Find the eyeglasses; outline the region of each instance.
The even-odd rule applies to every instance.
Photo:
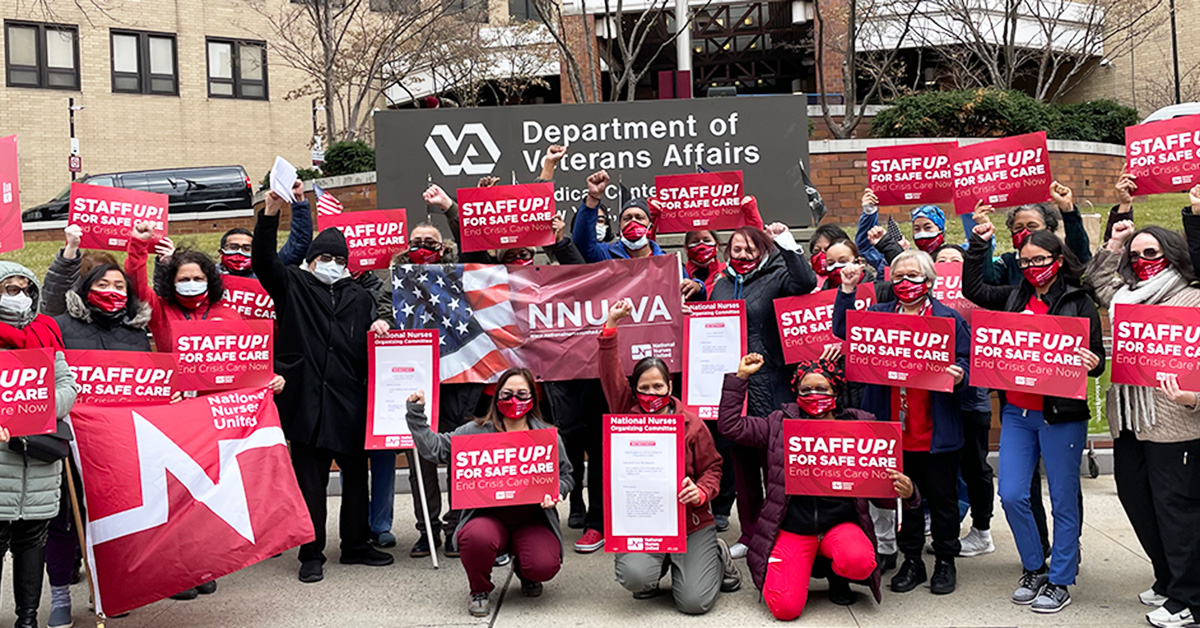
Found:
[[[414,239],[410,241],[410,247],[415,248],[426,248],[432,250],[440,250],[442,247],[442,243],[435,239],[431,238],[427,238],[423,239]]]
[[[222,252],[226,254],[232,254],[243,253],[247,255],[251,254],[252,250],[252,244],[239,245],[233,244],[226,244],[223,248]]]
[[[31,290],[32,286],[27,286],[23,288],[14,283],[3,286],[4,293],[10,296],[15,296],[22,293],[32,296]]]
[[[523,401],[527,401],[532,399],[532,393],[527,390],[514,391],[508,390],[500,392],[497,398],[502,401],[510,400],[514,398]]]
[[[1157,260],[1163,256],[1163,251],[1152,247],[1147,247],[1141,251],[1131,250],[1129,253],[1131,260],[1142,259],[1150,261],[1151,260]]]
[[[321,254],[316,259],[321,262],[327,263],[330,262],[334,262],[342,266],[346,266],[348,262],[347,258],[342,256],[334,256],[330,254]]]
[[[502,261],[507,262],[518,260],[531,260],[535,257],[533,251],[529,249],[517,249],[519,250],[509,251],[502,256]]]
[[[920,273],[911,273],[907,274],[892,275],[892,279],[893,283],[898,283],[904,281],[908,281],[912,283],[925,283],[926,279],[924,275]]]
[[[804,396],[812,394],[823,395],[832,395],[833,393],[831,389],[826,388],[806,387],[807,386],[799,388],[798,394]]]
[[[1030,258],[1026,258],[1022,257],[1017,260],[1017,265],[1019,269],[1025,269],[1031,267],[1042,267],[1051,265],[1055,260],[1057,256],[1051,255],[1038,255]]]

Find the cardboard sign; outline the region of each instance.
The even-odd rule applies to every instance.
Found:
[[[1200,310],[1190,307],[1147,305],[1115,304],[1113,308],[1112,334],[1113,352],[1111,370],[1111,382],[1116,383],[1155,387],[1168,375],[1176,375],[1180,389],[1190,391],[1200,390]]]
[[[36,349],[8,350],[0,351],[0,425],[9,431],[12,437],[55,432],[56,408],[54,351],[45,347]]]
[[[689,315],[685,316],[683,330],[683,404],[701,418],[713,420],[717,419],[722,390],[722,382],[725,374],[736,372],[742,356],[747,353],[745,301],[733,301],[714,301],[691,304]]]
[[[135,190],[77,183],[72,183],[71,188],[68,223],[80,226],[82,233],[80,248],[125,251],[133,224],[147,220],[154,224],[156,236],[163,236],[168,234],[168,195]]]
[[[318,214],[318,229],[337,228],[342,231],[346,239],[350,254],[348,262],[348,271],[353,272],[385,268],[390,266],[393,256],[407,250],[407,229],[406,212],[403,208],[390,210],[370,210],[347,212],[332,215]]]
[[[17,140],[16,135],[0,138],[0,253],[9,251],[22,249],[24,245],[19,189]]]
[[[680,233],[701,229],[736,229],[746,224],[741,205],[742,199],[745,195],[742,170],[734,171],[655,176],[655,199],[661,212],[658,218],[657,229],[659,233]]]
[[[221,277],[225,288],[225,295],[222,302],[233,308],[244,318],[267,320],[275,320],[275,313],[273,300],[257,279],[232,275],[225,275]]]
[[[605,415],[603,440],[605,552],[644,553],[683,553],[687,551],[686,506],[677,499],[685,476],[685,418],[681,415]]]
[[[974,386],[1076,399],[1087,399],[1087,371],[1075,348],[1089,348],[1090,334],[1089,320],[1082,318],[976,310],[971,317],[972,338],[971,351],[970,385]]]
[[[1185,191],[1200,182],[1197,172],[1200,167],[1200,115],[1191,115],[1126,127],[1126,171],[1137,177],[1136,196]]]
[[[787,364],[794,364],[819,357],[827,346],[833,344],[843,345],[843,341],[832,334],[832,320],[834,303],[840,288],[825,290],[806,295],[774,299],[774,305],[783,351],[784,359]],[[856,294],[856,309],[864,310],[875,303],[876,297],[874,284],[859,284]]]
[[[524,431],[452,436],[451,441],[452,451],[450,469],[451,498],[456,508],[463,509],[530,504],[540,504],[546,496],[558,497],[560,491],[558,458],[558,431],[554,428]]]
[[[547,246],[556,243],[551,225],[555,214],[554,188],[552,183],[539,183],[497,186],[482,188],[463,188],[458,190],[459,216],[463,251],[468,252],[498,249]]]
[[[902,427],[899,422],[843,420],[790,419],[782,421],[786,461],[785,492],[790,495],[866,498],[893,498],[897,495],[887,469],[903,470]]]
[[[177,367],[175,354],[130,351],[89,350],[65,350],[65,356],[71,371],[75,374],[78,391],[75,405],[84,404],[110,406],[125,405],[147,405],[169,402],[174,392],[173,382]]]
[[[178,370],[175,387],[180,390],[214,391],[241,388],[256,388],[266,386],[273,378],[273,322],[261,320],[211,320],[207,321],[177,321],[171,325],[172,346],[178,355]]]
[[[978,306],[963,296],[962,263],[956,262],[935,263],[935,269],[937,276],[934,285],[931,290],[931,296],[944,305],[953,309],[969,320],[970,312],[978,308]]]
[[[437,330],[410,330],[406,331],[390,331],[384,334],[369,333],[367,426],[365,449],[410,449],[415,446],[407,422],[407,400],[414,392],[423,391],[425,396],[425,409],[432,432],[438,430],[439,387],[439,338]]]
[[[952,166],[955,210],[958,215],[972,213],[978,200],[999,208],[1046,201],[1050,199],[1049,187],[1052,181],[1045,131],[1018,136],[1002,138],[955,148],[952,152]]]
[[[847,345],[846,364],[847,378],[852,381],[889,386],[901,386],[950,393],[954,386],[953,378],[945,368],[955,363],[955,320],[947,318],[854,310],[847,313]]]
[[[911,205],[950,202],[954,197],[950,164],[951,153],[957,146],[957,142],[940,142],[908,145],[868,147],[866,153],[870,188],[878,197],[880,205]]]

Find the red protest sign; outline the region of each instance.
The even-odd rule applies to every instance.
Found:
[[[176,321],[171,326],[173,348],[178,355],[178,370],[175,387],[179,390],[213,391],[240,388],[255,388],[265,386],[273,379],[273,322],[261,320],[210,320],[206,321]]]
[[[954,198],[950,165],[951,151],[958,146],[956,142],[942,142],[907,145],[868,147],[866,152],[869,177],[869,186],[878,198],[880,205],[902,205],[950,202]]]
[[[549,182],[475,188],[460,188],[457,193],[463,252],[469,252],[496,249],[547,246],[555,243],[552,224],[555,213],[554,185]]]
[[[1113,309],[1112,334],[1113,351],[1111,373],[1111,382],[1116,383],[1155,387],[1168,375],[1176,375],[1181,390],[1200,390],[1200,310],[1190,307],[1124,304],[1116,304]]]
[[[889,386],[902,386],[944,392],[953,391],[954,382],[946,367],[955,363],[955,320],[947,318],[854,310],[847,313],[847,351],[846,364],[847,378],[852,381]]]
[[[988,388],[1086,400],[1087,388],[1087,371],[1075,349],[1089,347],[1090,331],[1088,320],[1083,318],[975,310],[971,318],[972,337],[971,350],[970,385]]]
[[[788,419],[783,421],[786,463],[785,492],[790,495],[826,496],[864,498],[891,498],[897,496],[887,469],[902,471],[902,425],[898,422],[843,420]]]
[[[931,294],[937,301],[953,309],[966,318],[970,312],[979,307],[963,296],[962,263],[956,262],[935,263],[935,269],[937,276]]]
[[[527,504],[540,504],[547,495],[557,497],[559,493],[558,434],[554,427],[524,431],[452,436],[451,441],[452,454],[450,470],[451,498],[456,508],[464,509]]]
[[[414,447],[412,436],[407,423],[407,400],[414,392],[424,392],[426,400],[426,414],[430,421],[430,429],[436,432],[438,428],[439,388],[439,332],[435,330],[394,330],[383,334],[369,333],[366,449],[410,449]]]
[[[840,288],[805,295],[775,299],[774,304],[785,363],[792,364],[820,357],[826,346],[832,344],[842,345],[842,341],[832,334],[832,321],[833,305]],[[856,293],[856,309],[864,310],[875,303],[876,296],[873,284],[860,284]]]
[[[736,371],[741,358],[747,351],[745,301],[712,301],[692,304],[689,315],[685,316],[683,330],[683,404],[701,418],[715,420],[718,414],[724,375]]]
[[[1052,182],[1045,131],[1023,135],[1003,138],[957,147],[951,152],[955,210],[958,215],[971,213],[978,201],[1000,207],[1042,202],[1050,199],[1049,187]]]
[[[605,415],[603,443],[605,552],[630,553],[682,553],[687,551],[686,524],[686,509],[678,497],[685,473],[685,418],[681,415]]]
[[[71,190],[68,223],[81,227],[82,233],[80,248],[125,251],[131,229],[135,223],[146,221],[153,222],[157,237],[168,233],[168,195],[128,189],[75,183],[71,183]]]
[[[275,313],[273,300],[256,278],[231,275],[223,275],[222,281],[225,288],[225,294],[222,302],[233,308],[244,318],[269,320],[275,320]]]
[[[403,208],[389,210],[368,210],[318,215],[318,229],[336,228],[342,231],[346,239],[350,254],[347,268],[351,272],[388,268],[394,255],[407,250],[407,231],[406,212]]]
[[[660,212],[657,223],[658,233],[680,233],[700,229],[736,229],[746,224],[741,204],[744,195],[743,172],[738,171],[660,175],[655,177],[655,200]]]
[[[55,431],[56,411],[54,351],[46,348],[0,351],[0,425],[9,431],[12,437],[29,435],[51,433]]]
[[[65,350],[65,356],[71,371],[75,374],[78,393],[76,404],[83,404],[111,406],[120,405],[144,405],[169,402],[174,392],[173,381],[177,368],[175,354],[129,351],[87,350]]]
[[[1135,195],[1144,195],[1185,191],[1200,182],[1197,172],[1200,167],[1200,115],[1191,115],[1126,127],[1126,171],[1137,177]]]
[[[16,135],[0,138],[0,252],[23,249],[24,245],[20,200],[19,194],[17,139]]]

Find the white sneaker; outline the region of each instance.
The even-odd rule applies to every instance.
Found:
[[[1165,604],[1168,598],[1157,593],[1151,588],[1139,594],[1138,599],[1141,604],[1154,607],[1160,607]]]
[[[990,534],[990,530],[979,530],[972,527],[967,535],[960,539],[960,557],[972,557],[995,552],[995,546]]]
[[[1159,628],[1183,628],[1193,623],[1191,610],[1185,608],[1178,613],[1172,613],[1164,607],[1159,607],[1147,614],[1146,619],[1150,624]]]
[[[740,542],[733,545],[729,548],[730,555],[732,559],[741,559],[745,558],[748,552],[748,546]]]

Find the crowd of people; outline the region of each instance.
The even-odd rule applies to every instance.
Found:
[[[832,604],[855,604],[854,585],[866,585],[880,604],[885,573],[892,593],[905,594],[927,584],[932,595],[951,595],[957,588],[956,559],[992,553],[993,504],[997,493],[1020,556],[1010,600],[1040,613],[1054,613],[1069,605],[1078,570],[1083,509],[1080,470],[1091,406],[1082,400],[1000,391],[999,470],[988,464],[993,392],[969,385],[970,322],[931,295],[939,263],[961,264],[964,296],[981,309],[1088,319],[1092,342],[1076,351],[1092,377],[1104,373],[1106,360],[1099,310],[1115,303],[1200,306],[1200,185],[1183,211],[1186,235],[1133,221],[1134,177],[1121,176],[1098,253],[1094,254],[1070,188],[1054,181],[1048,203],[1016,207],[1002,215],[1014,250],[996,256],[998,211],[982,203],[962,218],[968,242],[947,242],[946,212],[931,204],[911,210],[911,237],[880,223],[877,196],[866,189],[856,234],[822,223],[803,247],[783,223],[764,224],[752,195],[741,199],[745,225],[726,235],[705,229],[686,233],[679,294],[682,301],[739,300],[745,302],[747,354],[724,379],[718,419],[704,422],[681,403],[678,377],[660,358],[642,358],[626,378],[617,350],[618,329],[634,308],[627,299],[613,304],[597,340],[598,372],[593,380],[545,381],[525,368],[509,368],[493,384],[441,383],[436,432],[430,429],[425,390],[407,398],[407,419],[416,447],[407,453],[415,512],[429,511],[409,555],[459,557],[467,575],[468,613],[483,617],[492,610],[492,567],[513,562],[523,596],[538,597],[565,560],[558,502],[566,502],[567,527],[583,531],[572,549],[586,555],[604,547],[601,417],[608,411],[685,416],[685,475],[677,499],[686,506],[686,553],[620,553],[614,557],[612,577],[639,601],[668,591],[680,613],[701,615],[742,585],[741,559],[771,616],[793,620],[804,612],[812,577],[827,579]],[[17,626],[36,626],[44,565],[52,590],[50,626],[69,626],[78,546],[65,486],[69,414],[77,391],[63,349],[170,351],[171,329],[192,321],[239,318],[224,301],[224,275],[255,277],[274,300],[276,316],[274,397],[316,538],[299,549],[298,580],[309,584],[324,579],[327,486],[334,461],[340,472],[339,562],[380,567],[394,562],[394,479],[397,451],[365,451],[369,335],[398,328],[387,278],[376,272],[349,273],[347,240],[334,228],[313,235],[310,210],[299,181],[288,199],[269,191],[252,231],[237,228],[223,235],[217,254],[175,245],[145,222],[134,225],[123,265],[104,251],[80,251],[80,229],[72,225],[43,282],[17,263],[0,262],[0,347],[55,349],[57,433],[16,439],[0,434],[0,549],[12,552]],[[1200,607],[1200,498],[1191,490],[1200,479],[1187,457],[1200,447],[1199,396],[1166,376],[1157,388],[1113,384],[1106,403],[1119,498],[1152,565],[1152,585],[1139,595],[1150,623],[1161,628],[1189,626]],[[832,326],[842,338],[860,285],[866,281],[877,294],[871,311],[950,319],[956,329],[951,393],[849,381],[838,344],[827,347],[820,358],[792,365],[785,362],[773,302],[781,297],[835,290]],[[786,494],[783,423],[796,418],[899,422],[903,428],[903,471],[889,470],[896,499],[864,499]],[[454,436],[545,429],[558,428],[559,491],[539,504],[458,510],[437,483],[437,465],[448,463]],[[604,204],[610,176],[601,170],[587,177],[587,194],[572,220],[554,219],[555,242],[543,251],[553,264],[579,264],[668,254],[656,243],[657,202],[624,194],[614,212]],[[422,198],[447,219],[450,234],[427,222],[410,225],[409,248],[394,264],[532,264],[540,253],[532,248],[460,253],[457,204],[445,190],[432,184]],[[566,148],[551,146],[539,180],[550,181]],[[740,535],[731,546],[723,538],[736,502]],[[215,580],[174,596],[185,600],[216,592]],[[1048,483],[1053,534],[1048,532],[1040,466]],[[280,215],[290,208],[288,242],[278,247]],[[971,513],[969,532],[960,536],[965,512]]]

